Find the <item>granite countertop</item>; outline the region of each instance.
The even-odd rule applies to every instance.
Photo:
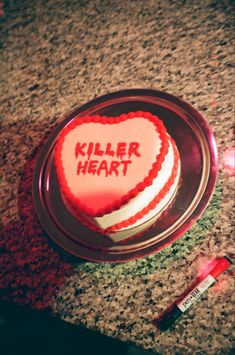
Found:
[[[5,2],[5,15],[1,19],[0,53],[1,77],[0,84],[1,152],[0,195],[1,225],[0,248],[0,298],[23,304],[52,313],[71,323],[81,324],[110,336],[131,342],[160,354],[232,354],[234,317],[233,288],[233,266],[228,270],[217,284],[203,296],[197,306],[191,308],[176,326],[168,332],[162,333],[152,324],[153,320],[175,300],[195,279],[198,267],[204,262],[214,257],[226,255],[232,259],[234,254],[232,216],[234,172],[233,129],[233,24],[233,1],[197,0],[193,1],[145,0],[136,1],[84,0],[57,0],[43,1],[18,0]],[[38,155],[49,134],[67,113],[96,97],[110,92],[131,88],[149,88],[168,92],[181,98],[193,105],[209,122],[216,138],[219,154],[219,177],[214,196],[200,220],[179,240],[156,255],[122,264],[86,262],[69,255],[53,243],[43,230],[34,211],[31,194],[32,176]]]

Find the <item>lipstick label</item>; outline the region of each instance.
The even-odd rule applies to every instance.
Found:
[[[179,303],[177,303],[178,308],[183,312],[184,312],[199,298],[201,294],[211,286],[215,281],[214,277],[209,274],[206,278],[202,280],[199,284],[192,289],[189,294],[182,299]]]

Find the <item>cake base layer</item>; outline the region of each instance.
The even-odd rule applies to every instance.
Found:
[[[55,152],[55,164],[62,197],[69,211],[79,220],[93,230],[105,235],[115,242],[128,238],[140,233],[150,225],[155,222],[168,205],[177,191],[180,175],[180,158],[175,142],[168,134],[161,120],[157,117],[147,112],[137,111],[115,117],[95,116],[79,117],[63,129],[57,142]]]
[[[134,236],[143,232],[149,228],[155,223],[156,223],[159,218],[163,212],[167,209],[174,199],[178,189],[178,185],[180,177],[180,167],[178,170],[176,179],[174,184],[171,188],[169,192],[161,202],[156,208],[149,211],[142,219],[126,228],[123,228],[119,230],[114,230],[111,232],[106,232],[106,233],[109,237],[111,239],[115,242],[117,242]]]
[[[156,222],[164,210],[166,210],[176,194],[179,185],[180,175],[180,162],[178,150],[173,140],[170,139],[170,148],[168,154],[170,158],[171,164],[164,165],[164,170],[169,169],[168,178],[164,185],[162,182],[162,177],[160,173],[154,182],[153,180],[153,185],[149,187],[149,191],[144,191],[138,196],[131,201],[121,209],[119,210],[101,217],[91,217],[85,216],[77,211],[78,210],[67,203],[65,198],[63,197],[64,202],[72,214],[84,224],[88,226],[91,229],[109,237],[113,242],[118,242],[134,236],[143,232]],[[107,225],[107,228],[103,228],[99,223],[100,221]],[[137,211],[134,216],[133,212],[137,207]],[[142,197],[142,204],[138,203]],[[115,220],[115,215],[120,219]],[[117,223],[111,224],[112,220]],[[128,215],[128,219],[123,218]],[[141,205],[143,208],[139,209]],[[123,213],[122,209],[126,212]]]

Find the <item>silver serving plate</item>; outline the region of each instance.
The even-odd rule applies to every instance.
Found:
[[[218,166],[215,140],[206,120],[193,108],[188,104],[180,99],[169,94],[153,90],[133,89],[113,93],[100,97],[82,106],[67,116],[53,131],[41,152],[35,170],[33,180],[33,196],[36,212],[43,227],[50,237],[65,250],[81,258],[93,261],[123,262],[144,257],[157,252],[175,241],[187,231],[198,219],[206,207],[213,193],[216,183]],[[62,128],[78,116],[95,115],[115,116],[136,110],[147,111],[158,116],[164,123],[168,131],[177,144],[181,159],[181,183],[173,201],[156,222],[145,232],[139,236],[115,243],[97,233],[91,231],[80,223],[67,209],[61,197],[53,161],[54,155],[54,148],[58,135]],[[146,226],[152,222],[147,220]]]

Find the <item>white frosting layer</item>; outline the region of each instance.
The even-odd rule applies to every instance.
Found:
[[[150,210],[142,219],[140,219],[134,224],[131,227],[123,228],[119,230],[107,234],[113,241],[117,242],[135,235],[150,227],[157,220],[161,214],[167,207],[174,197],[176,193],[179,181],[180,175],[180,167],[179,165],[177,176],[174,183],[170,189],[168,193],[155,208],[155,209]]]
[[[174,163],[174,154],[172,145],[170,141],[169,142],[170,144],[169,149],[162,167],[157,176],[153,181],[151,185],[145,188],[145,190],[143,191],[125,205],[118,210],[100,217],[95,217],[90,220],[102,229],[106,229],[111,226],[124,220],[128,219],[140,211],[149,204],[165,185],[171,175]],[[175,189],[173,189],[173,192],[165,197],[161,202],[154,210],[153,215],[160,212],[170,198]],[[144,222],[150,218],[147,214],[144,218],[136,222],[134,226],[138,225]]]
[[[141,117],[138,117],[133,120],[128,120],[117,124],[85,123],[76,127],[65,136],[61,157],[66,180],[71,191],[85,206],[98,209],[110,203],[111,204],[123,196],[146,177],[160,150],[161,142],[156,128],[152,122]],[[105,230],[136,215],[140,211],[144,209],[164,187],[171,176],[174,164],[174,150],[170,139],[168,135],[169,148],[158,174],[153,180],[151,185],[147,187],[135,197],[119,209],[99,217],[92,217],[85,215],[84,211],[75,211],[63,195],[64,201],[69,210],[76,216],[81,215],[88,221],[99,228]],[[107,234],[113,241],[118,241],[132,236],[139,233],[154,223],[173,198],[177,190],[180,174],[180,161],[179,163],[178,172],[174,182],[170,189],[163,199],[151,210],[140,219],[130,226],[120,229],[114,230]],[[96,161],[97,168],[104,159],[109,167],[114,159],[119,159],[115,150],[120,142],[125,142],[126,146],[126,153],[123,159],[128,160],[128,147],[134,142],[138,142],[139,146],[138,150],[139,156],[135,153],[131,158],[131,163],[128,163],[128,169],[127,174],[123,175],[122,170],[123,166],[118,166],[121,172],[118,176],[114,173],[107,176],[103,170],[97,175],[97,170],[93,173],[85,172],[78,172],[78,165],[79,161],[84,167],[87,162]],[[94,154],[94,148],[92,154],[88,155],[89,144],[94,144],[99,143],[99,151],[103,151],[103,154]],[[114,152],[113,156],[109,156],[106,152],[108,144],[110,148]],[[76,149],[78,142],[80,154],[76,154]]]

